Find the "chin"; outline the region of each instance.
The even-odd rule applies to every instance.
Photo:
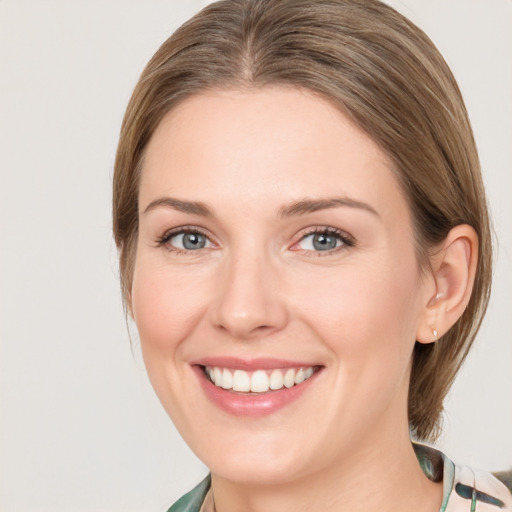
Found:
[[[240,485],[264,486],[284,484],[298,479],[300,476],[297,471],[300,461],[291,462],[285,461],[271,457],[256,457],[253,459],[244,459],[239,455],[235,454],[234,457],[227,457],[218,464],[212,464],[209,468],[212,474],[221,478]]]
[[[203,446],[203,450],[197,450],[197,454],[208,467],[213,475],[237,484],[250,485],[277,485],[295,480],[307,471],[303,461],[312,459],[304,451],[294,443],[282,438],[269,440],[265,435],[248,443],[246,435],[237,440],[227,440],[221,443],[217,437],[214,452],[211,446]]]

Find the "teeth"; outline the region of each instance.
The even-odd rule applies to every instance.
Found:
[[[291,388],[295,383],[295,370],[293,369],[288,369],[284,377],[284,386],[288,388]]]
[[[246,392],[250,391],[251,383],[250,375],[246,372],[241,370],[235,370],[233,376],[233,385],[232,389],[235,391]],[[216,386],[218,384],[215,382]]]
[[[251,373],[241,370],[231,370],[226,368],[214,367],[206,367],[205,372],[216,386],[228,390],[243,392],[263,393],[272,390],[278,390],[284,387],[289,388],[299,384],[308,379],[314,374],[314,367],[298,368],[289,368],[285,370],[277,369],[271,370],[257,370]]]
[[[269,378],[265,371],[261,370],[257,370],[259,371],[254,372],[251,378],[251,392],[265,392],[269,390]]]
[[[275,369],[277,370],[273,370],[270,376],[270,380],[269,385],[270,389],[275,390],[281,389],[283,387],[284,383],[283,374],[281,370]]]
[[[216,386],[221,387],[222,385],[222,371],[220,368],[216,367],[214,369],[213,383],[214,382]]]
[[[233,376],[231,372],[227,369],[222,370],[222,382],[221,387],[228,390],[233,388]]]

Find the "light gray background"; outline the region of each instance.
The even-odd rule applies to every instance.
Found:
[[[115,147],[123,111],[142,67],[168,34],[208,1],[118,0],[64,1],[60,0],[0,0],[0,406],[0,511],[165,511],[172,501],[198,481],[207,471],[180,439],[151,390],[137,348],[132,356],[118,291],[116,257],[110,231],[110,185]],[[512,2],[508,0],[404,0],[391,2],[428,32],[452,66],[467,102],[481,156],[499,242],[495,284],[491,307],[475,348],[448,401],[444,436],[440,444],[454,460],[490,469],[512,466],[512,348],[510,330],[512,295],[511,251],[512,87]]]

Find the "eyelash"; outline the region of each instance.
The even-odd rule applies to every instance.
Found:
[[[213,244],[211,240],[211,236],[205,231],[200,228],[193,226],[174,228],[166,232],[160,237],[157,240],[157,245],[160,247],[165,247],[168,251],[178,255],[185,255],[189,254],[193,252],[197,252],[201,249],[193,250],[181,249],[170,245],[169,243],[172,238],[179,235],[192,234],[198,234],[204,236],[209,242]]]
[[[292,245],[295,246],[302,242],[309,237],[316,235],[325,235],[329,237],[333,237],[340,241],[341,245],[337,247],[323,251],[319,250],[293,249],[296,251],[303,251],[307,256],[318,257],[328,256],[356,245],[354,238],[347,233],[338,229],[331,227],[316,227],[314,228],[309,228],[303,232],[297,242]]]
[[[323,227],[308,228],[301,233],[297,241],[293,243],[292,247],[297,245],[309,237],[317,234],[336,238],[341,244],[340,246],[323,251],[319,250],[309,250],[297,248],[292,250],[299,252],[300,251],[310,256],[316,257],[327,256],[342,250],[355,246],[355,240],[347,233],[335,228],[321,226]],[[193,226],[174,228],[166,232],[157,239],[157,246],[161,247],[165,247],[168,251],[178,255],[184,255],[200,251],[201,249],[192,250],[190,249],[181,249],[170,245],[169,243],[172,238],[179,235],[192,234],[198,234],[205,237],[212,245],[211,237],[207,232],[200,228]]]

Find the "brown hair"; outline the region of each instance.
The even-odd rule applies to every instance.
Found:
[[[113,220],[115,241],[119,250],[121,281],[124,299],[129,303],[138,230],[138,187],[145,147],[164,115],[184,98],[211,88],[242,88],[286,84],[315,91],[337,105],[390,156],[395,166],[394,170],[409,202],[415,226],[418,258],[423,268],[427,267],[429,250],[444,239],[452,227],[469,223],[479,236],[478,268],[472,296],[464,314],[439,342],[415,347],[409,394],[409,419],[412,432],[421,439],[434,439],[438,432],[444,399],[475,337],[487,305],[490,290],[492,253],[489,221],[477,152],[464,103],[451,71],[429,38],[411,22],[388,6],[376,0],[224,0],[208,6],[177,30],[160,48],[145,68],[128,105],[122,127],[115,165],[113,195]]]

